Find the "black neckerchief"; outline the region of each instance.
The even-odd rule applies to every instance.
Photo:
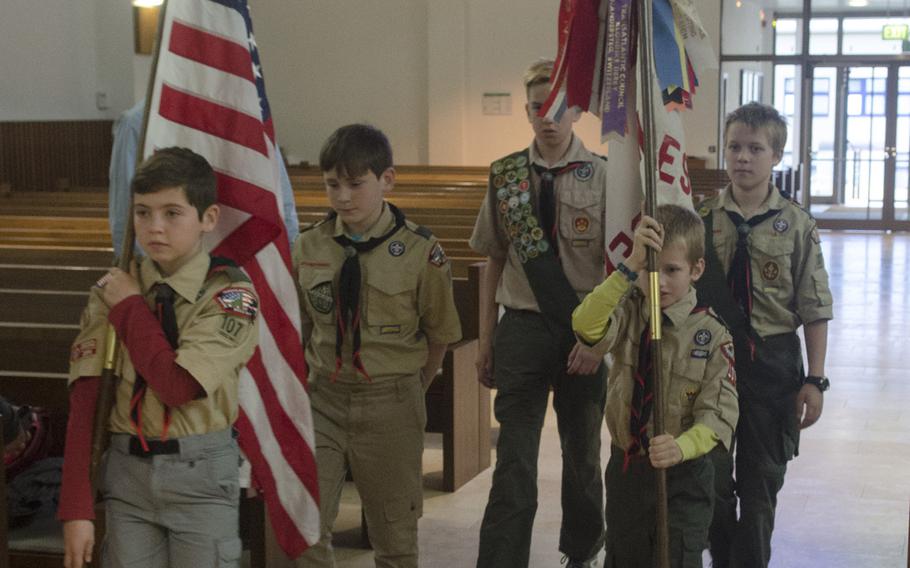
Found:
[[[338,283],[336,317],[335,371],[332,377],[333,382],[337,377],[342,365],[342,348],[346,331],[349,325],[353,332],[352,349],[352,365],[367,381],[371,380],[363,364],[360,353],[361,336],[360,327],[361,314],[360,309],[361,271],[359,255],[371,251],[388,239],[405,225],[405,216],[399,209],[390,203],[387,204],[395,219],[393,227],[383,235],[359,242],[351,239],[344,234],[332,237],[334,241],[344,248],[345,260],[342,266]],[[329,221],[335,220],[338,213],[334,211],[327,216]]]

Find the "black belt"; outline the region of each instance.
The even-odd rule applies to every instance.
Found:
[[[140,440],[137,436],[129,436],[128,454],[136,456],[145,457],[160,455],[178,454],[180,451],[179,439],[169,439],[164,441],[158,440],[146,440],[148,451],[144,449]]]

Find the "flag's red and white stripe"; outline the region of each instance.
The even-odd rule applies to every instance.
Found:
[[[306,370],[301,343],[298,302],[290,264],[290,252],[279,205],[281,201],[274,135],[246,1],[240,0],[169,0],[165,5],[164,23],[145,139],[145,156],[151,155],[157,147],[185,146],[205,157],[217,172],[222,216],[209,244],[214,254],[234,259],[249,275],[260,298],[261,318],[259,347],[240,377],[240,415],[237,422],[241,446],[252,466],[252,477],[263,493],[278,542],[289,556],[297,556],[319,537],[318,493],[312,420],[306,388]]]

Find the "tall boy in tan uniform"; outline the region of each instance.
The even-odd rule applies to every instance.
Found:
[[[460,339],[460,326],[452,294],[451,268],[440,244],[428,230],[406,220],[400,211],[382,198],[393,187],[395,176],[391,148],[384,134],[371,126],[355,124],[339,128],[322,147],[320,165],[333,211],[327,219],[302,232],[292,251],[299,287],[316,438],[322,530],[321,540],[298,559],[298,566],[335,566],[330,539],[348,466],[360,494],[377,567],[416,567],[418,563],[417,523],[422,511],[421,463],[426,416],[424,392],[439,368],[448,345]]]
[[[563,452],[562,491],[563,515],[559,546],[570,566],[593,566],[603,542],[603,491],[600,460],[600,439],[605,391],[603,366],[600,361],[586,374],[577,373],[570,360],[577,343],[571,329],[571,312],[581,299],[604,279],[605,269],[604,222],[606,211],[607,161],[589,152],[571,130],[580,115],[577,109],[567,109],[558,122],[537,115],[548,95],[552,61],[541,61],[528,68],[525,78],[528,101],[525,111],[536,135],[530,147],[492,163],[488,193],[481,207],[470,243],[473,249],[488,256],[480,305],[480,323],[477,368],[480,383],[497,389],[494,414],[500,425],[495,472],[480,533],[478,567],[527,567],[529,560],[532,528],[537,506],[537,464],[541,431],[551,387]],[[497,321],[499,304],[506,309],[501,321]]]
[[[694,286],[704,268],[704,240],[702,222],[692,210],[672,205],[658,207],[656,220],[644,215],[636,229],[633,249],[629,258],[582,302],[573,315],[573,327],[599,357],[611,352],[614,357],[607,397],[606,421],[612,438],[611,456],[607,469],[607,509],[606,568],[652,568],[655,560],[655,468],[667,468],[671,567],[700,568],[713,508],[714,486],[713,464],[706,455],[716,446],[729,449],[738,415],[732,340],[726,328],[707,308],[697,308]],[[659,301],[663,317],[661,394],[664,402],[665,432],[655,432],[652,417],[654,392],[650,345],[650,301]],[[637,275],[646,268],[646,246],[659,252],[660,299],[651,299],[643,288],[648,279]]]

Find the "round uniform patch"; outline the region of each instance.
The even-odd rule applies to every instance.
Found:
[[[518,185],[514,183],[513,183],[508,186],[508,191],[509,195],[513,196],[517,195],[520,191]]]
[[[493,184],[495,188],[502,188],[505,184],[505,177],[502,175],[496,175],[493,179]]]
[[[573,222],[574,226],[575,232],[580,233],[586,233],[590,226],[590,220],[585,216],[580,216],[575,218]]]
[[[504,165],[505,169],[510,170],[515,168],[515,162],[514,158],[507,158],[505,161]]]
[[[540,241],[543,237],[543,230],[539,227],[535,227],[531,229],[531,237],[536,241]]]
[[[492,164],[491,168],[493,175],[497,175],[502,173],[504,169],[504,165],[501,161],[497,161]]]
[[[518,178],[520,179],[524,179],[528,178],[530,172],[529,172],[528,168],[524,167],[520,167],[517,171]]]
[[[508,199],[509,209],[514,209],[518,207],[520,203],[520,201],[518,197],[517,196],[513,196]]]
[[[772,281],[776,280],[780,274],[780,267],[776,262],[772,261],[768,261],[763,265],[762,270],[762,275],[765,280]]]
[[[524,204],[528,203],[530,199],[530,194],[527,192],[521,192],[519,195],[520,203]]]
[[[332,282],[323,282],[309,289],[307,293],[310,303],[317,312],[324,314],[330,313],[334,305]]]
[[[523,155],[519,155],[515,160],[515,165],[518,167],[522,167],[526,165],[527,165],[528,161],[527,157]]]
[[[525,179],[519,183],[519,190],[523,192],[524,192],[528,191],[530,187],[530,183],[529,180]]]
[[[774,230],[779,233],[784,233],[789,229],[789,225],[788,221],[782,218],[779,218],[774,221],[773,226]]]
[[[505,176],[506,182],[510,183],[511,184],[516,182],[518,178],[516,172],[513,170],[511,170],[506,172]]]
[[[502,200],[506,199],[509,195],[507,188],[503,187],[502,187],[498,189],[496,193],[497,199]]]
[[[706,329],[701,329],[696,332],[694,336],[694,342],[698,345],[703,346],[709,344],[712,338],[712,335],[710,331]]]
[[[507,199],[503,198],[502,198],[499,203],[499,209],[500,213],[504,214],[504,215],[508,213],[509,209],[509,203]]]
[[[398,257],[404,254],[406,249],[405,244],[401,241],[391,241],[388,247],[389,253],[394,257]]]
[[[593,176],[594,170],[593,165],[589,162],[587,162],[582,165],[578,167],[574,170],[574,174],[577,180],[581,181],[585,181],[589,180]]]

